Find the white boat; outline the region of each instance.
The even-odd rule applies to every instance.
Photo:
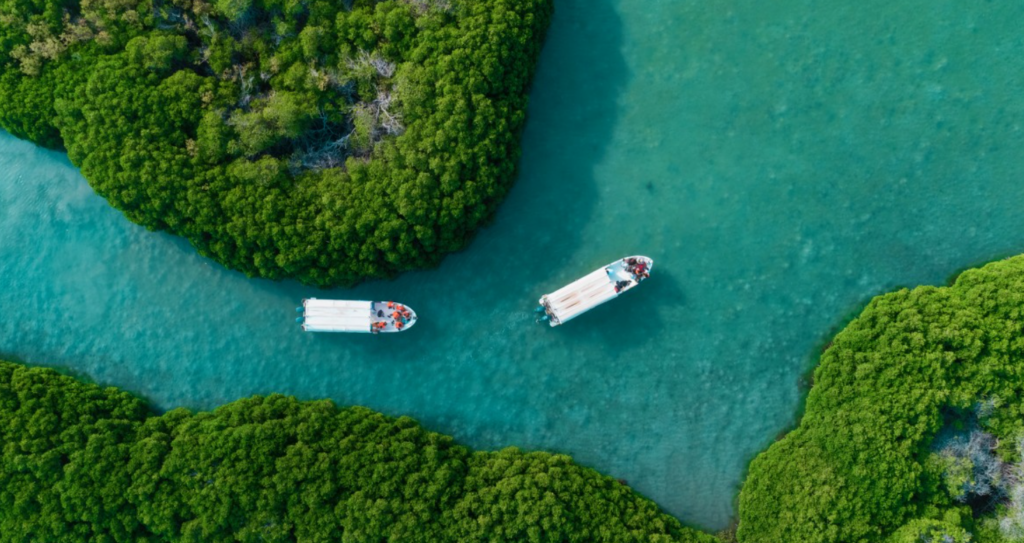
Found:
[[[303,306],[296,309],[303,314],[297,321],[301,322],[303,330],[310,332],[386,333],[405,331],[414,326],[417,320],[416,314],[410,307],[394,302],[333,300],[324,300],[310,298],[303,300]]]
[[[632,256],[621,259],[601,268],[554,292],[541,297],[538,311],[543,310],[552,327],[560,325],[610,300],[631,289],[648,277],[654,261],[646,256]]]

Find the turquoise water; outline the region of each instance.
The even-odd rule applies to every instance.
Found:
[[[0,352],[31,362],[58,365],[146,396],[159,407],[208,408],[250,394],[277,391],[406,414],[476,447],[518,446],[564,452],[633,486],[685,521],[713,529],[727,524],[747,461],[793,421],[801,399],[798,381],[828,337],[871,296],[904,285],[944,283],[955,270],[1024,250],[1024,96],[1023,4],[911,0],[899,2],[560,0],[534,88],[520,180],[496,218],[465,252],[449,257],[439,269],[335,292],[249,279],[204,260],[180,240],[133,226],[95,195],[65,157],[3,135],[0,142]],[[656,259],[655,274],[643,287],[558,329],[536,325],[532,311],[536,298],[619,256],[640,253]],[[309,296],[404,300],[422,319],[408,334],[375,337],[302,334],[294,322],[296,303]]]

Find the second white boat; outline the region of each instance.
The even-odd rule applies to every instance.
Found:
[[[622,293],[633,288],[648,277],[653,266],[653,260],[644,256],[632,256],[621,259],[601,268],[554,292],[540,297],[540,305],[552,327],[560,325],[618,296]]]

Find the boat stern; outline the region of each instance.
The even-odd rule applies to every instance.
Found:
[[[554,327],[560,325],[561,323],[557,316],[551,308],[546,294],[539,299],[540,308],[539,306],[538,311],[542,311],[545,315],[539,320],[547,321],[550,327]]]

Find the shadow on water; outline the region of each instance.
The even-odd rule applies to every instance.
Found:
[[[610,360],[618,360],[624,351],[637,349],[661,340],[663,332],[672,324],[672,317],[658,310],[658,305],[670,300],[670,306],[677,307],[685,304],[685,295],[679,282],[674,276],[668,273],[659,274],[655,271],[652,278],[613,301],[598,307],[573,321],[573,326],[564,327],[564,335],[575,340],[595,340],[601,343],[602,350]]]

